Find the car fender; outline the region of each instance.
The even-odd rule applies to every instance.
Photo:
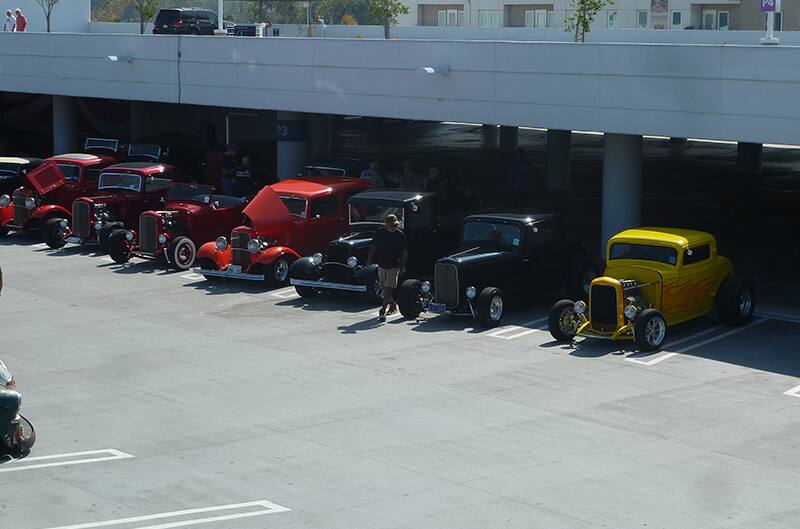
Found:
[[[312,257],[300,257],[291,264],[289,272],[290,278],[305,279],[319,279],[321,276],[321,268],[314,264]]]
[[[55,204],[48,204],[39,207],[32,211],[30,217],[32,219],[43,219],[47,217],[56,217],[65,218],[70,221],[71,217],[71,212],[62,206]]]
[[[354,279],[360,279],[367,280],[377,275],[378,271],[378,266],[374,264],[364,266],[354,272]]]
[[[283,246],[277,246],[273,247],[270,247],[260,253],[256,259],[257,264],[270,265],[279,258],[283,256],[288,256],[290,262],[299,259],[301,256],[296,252],[290,248]]]
[[[228,266],[232,259],[232,251],[230,245],[227,246],[225,250],[221,251],[217,250],[215,240],[204,244],[198,249],[196,259],[206,258],[210,259],[216,263],[218,268],[221,269]]]
[[[9,222],[13,220],[13,205],[10,205],[5,208],[0,208],[0,226],[4,225]]]

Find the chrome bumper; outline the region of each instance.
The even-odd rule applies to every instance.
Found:
[[[194,268],[192,272],[206,276],[210,276],[226,278],[247,280],[254,281],[265,281],[265,276],[262,275],[228,271],[227,269],[222,271],[197,268]]]
[[[294,286],[308,287],[312,288],[323,289],[347,291],[358,292],[366,292],[367,289],[366,285],[361,285],[342,283],[337,283],[318,280],[293,279],[290,279],[290,284]]]

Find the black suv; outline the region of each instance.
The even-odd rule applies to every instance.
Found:
[[[169,8],[160,10],[157,15],[154,23],[153,34],[179,34],[202,35],[213,35],[214,31],[217,27],[217,15],[213,11],[196,8]]]
[[[578,242],[568,238],[563,234],[559,217],[553,214],[533,212],[529,214],[509,213],[480,214],[468,216],[463,223],[461,248],[457,253],[438,260],[435,265],[433,282],[407,278],[401,285],[398,292],[398,307],[404,317],[414,319],[422,312],[472,316],[487,328],[498,325],[504,313],[504,301],[513,297],[525,299],[532,295],[566,289],[572,299],[585,299],[591,282],[598,274],[598,267],[588,258],[585,250]]]

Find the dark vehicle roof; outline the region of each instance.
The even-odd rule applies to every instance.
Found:
[[[125,162],[121,163],[115,164],[106,168],[105,171],[132,171],[146,174],[161,173],[171,168],[172,167],[165,164],[150,162]]]
[[[496,213],[488,213],[468,215],[463,221],[466,222],[472,220],[489,220],[502,221],[521,224],[530,224],[554,219],[557,215],[550,213],[535,212],[527,213],[513,213],[500,212]]]
[[[370,190],[364,191],[353,196],[349,200],[349,202],[358,201],[372,201],[378,203],[396,204],[401,203],[405,204],[417,201],[428,200],[436,196],[430,192],[423,192],[404,190],[398,190]]]

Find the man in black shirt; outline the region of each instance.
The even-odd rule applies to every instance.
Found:
[[[407,259],[407,249],[406,238],[403,232],[398,228],[399,222],[394,213],[386,216],[384,227],[376,231],[369,253],[367,263],[368,267],[377,256],[378,276],[383,292],[382,306],[379,312],[379,318],[384,319],[388,309],[388,315],[396,312],[397,308],[394,298],[394,293],[398,286],[399,277],[403,275]]]

